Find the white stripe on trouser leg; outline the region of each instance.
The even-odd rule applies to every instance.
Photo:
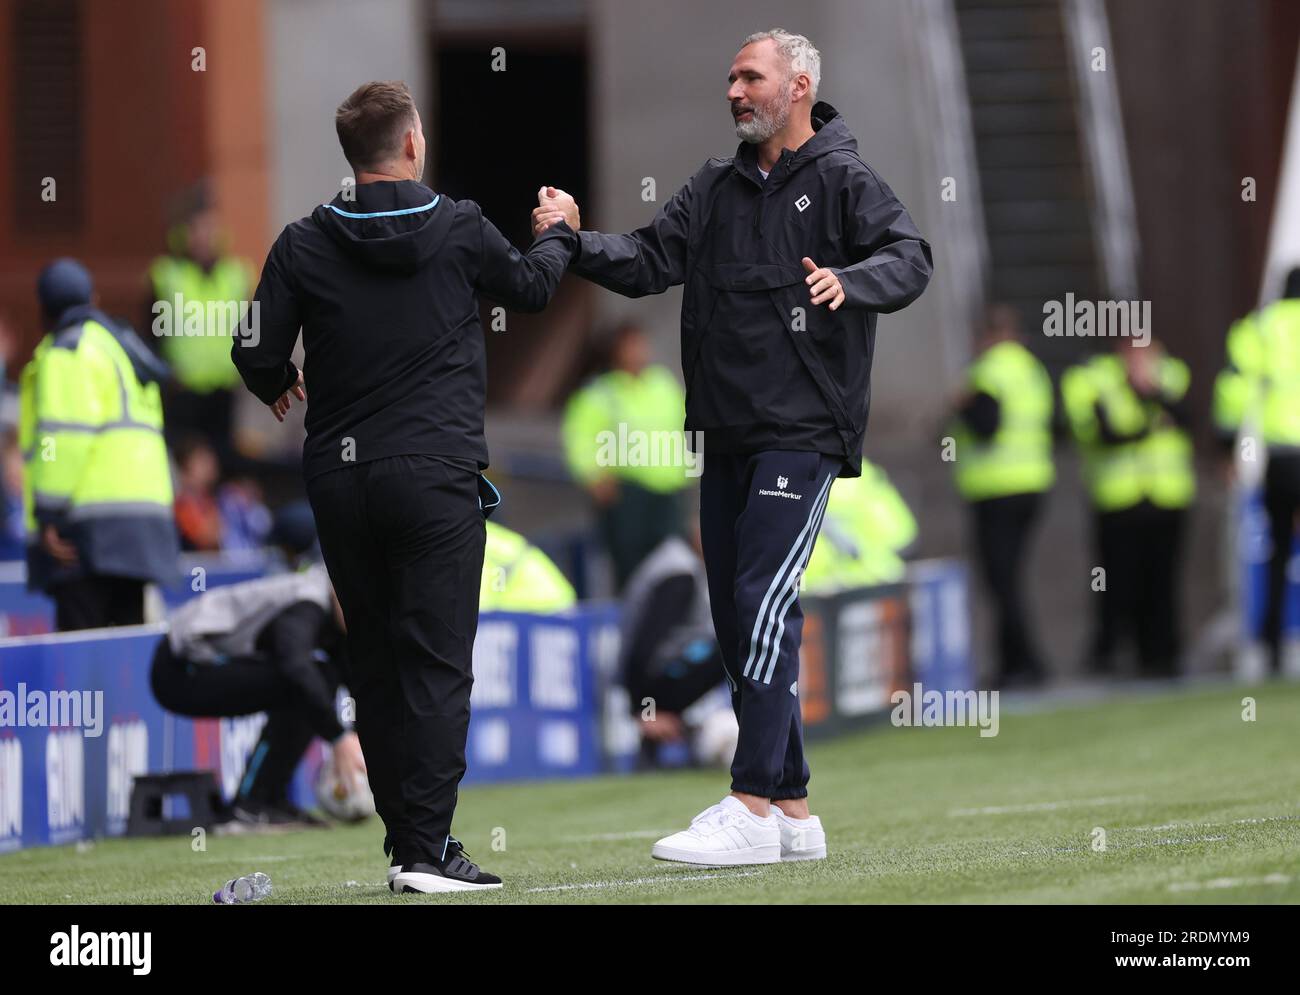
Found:
[[[795,539],[785,559],[774,576],[759,608],[751,635],[751,647],[741,676],[748,677],[760,643],[760,632],[766,630],[765,620],[770,607],[775,607],[774,595],[781,583],[787,569],[801,548],[807,531],[815,514],[817,505],[821,500],[829,484],[829,479],[809,510],[809,517],[804,527]]]
[[[770,684],[773,678],[775,666],[779,657],[781,642],[783,637],[786,614],[796,599],[803,573],[811,556],[828,501],[823,503],[808,539],[805,551],[786,591],[778,598],[779,606],[777,613],[779,621],[773,638],[767,648],[769,658],[766,672],[762,679],[763,683]],[[755,677],[762,671],[762,661],[755,670]]]
[[[751,645],[742,676],[749,677],[761,642],[769,628],[769,609],[775,609],[776,605],[775,593],[784,586],[783,582],[786,578],[786,573],[792,561],[796,560],[803,547],[807,533],[816,515],[818,507],[828,494],[832,478],[828,477],[817,497],[810,507],[808,518],[774,577],[761,603],[751,635]]]
[[[760,653],[751,675],[752,679],[770,683],[772,669],[779,650],[780,634],[776,631],[778,627],[783,631],[785,611],[789,608],[786,602],[787,591],[796,590],[809,557],[829,499],[828,487],[815,509],[791,572],[787,574],[773,602],[760,642]],[[767,678],[763,679],[764,664],[769,661]],[[835,478],[833,473],[828,480],[828,485]]]

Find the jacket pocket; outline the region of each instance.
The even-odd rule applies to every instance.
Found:
[[[836,368],[844,369],[854,364],[850,343],[856,330],[823,305],[813,305],[807,294],[801,271],[798,283],[773,288],[769,297],[798,355],[818,389],[836,425],[843,433],[858,433],[862,428],[851,414],[847,395],[850,384],[841,382],[828,371],[827,352],[834,354]],[[802,316],[802,326],[796,321]]]

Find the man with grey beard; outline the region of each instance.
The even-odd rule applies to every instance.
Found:
[[[776,28],[747,37],[730,70],[727,98],[741,145],[733,158],[709,160],[645,227],[623,236],[580,231],[574,271],[624,296],[637,297],[684,283],[681,338],[688,438],[702,432],[706,453],[701,484],[701,530],[713,619],[740,728],[729,795],[651,849],[655,858],[713,866],[824,858],[827,850],[821,820],[810,814],[797,685],[802,618],[798,600],[799,580],[811,554],[833,479],[860,475],[877,313],[897,311],[920,296],[932,272],[930,248],[890,189],[858,156],[856,141],[834,107],[817,100],[821,56],[808,39]],[[561,222],[578,232],[580,215],[572,197],[552,187],[541,191],[533,222],[536,235]]]

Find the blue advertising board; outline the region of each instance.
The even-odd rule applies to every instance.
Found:
[[[265,720],[262,714],[230,719],[187,719],[167,714],[153,699],[148,683],[152,657],[165,625],[0,639],[0,851],[124,833],[134,775],[184,770],[214,770],[226,798],[232,797]],[[467,752],[470,773],[465,783],[595,774],[601,765],[592,647],[618,628],[615,606],[595,606],[556,616],[487,613],[481,619],[474,653],[476,674]],[[313,806],[312,786],[323,752],[318,740],[301,763],[292,792],[296,802]]]
[[[1263,505],[1261,492],[1254,490],[1242,496],[1238,508],[1239,529],[1237,549],[1241,583],[1242,615],[1247,636],[1257,639],[1262,632],[1267,599],[1268,577],[1268,563],[1272,550],[1268,519]],[[1300,535],[1292,539],[1283,614],[1283,632],[1300,638]]]

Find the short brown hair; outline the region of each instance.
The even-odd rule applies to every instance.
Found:
[[[338,108],[336,114],[336,130],[344,154],[353,169],[370,169],[400,155],[402,138],[414,125],[416,113],[415,102],[406,84],[401,81],[373,81],[358,87]]]

